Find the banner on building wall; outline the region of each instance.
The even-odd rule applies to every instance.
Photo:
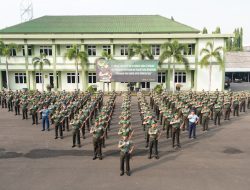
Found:
[[[96,62],[96,67],[97,81],[102,82],[156,82],[157,80],[157,73],[158,61],[152,60],[112,60],[98,59]]]

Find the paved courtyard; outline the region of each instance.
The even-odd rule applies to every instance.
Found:
[[[142,189],[199,190],[248,190],[250,185],[250,127],[249,123],[250,119],[250,113],[240,113],[240,117],[234,118],[232,117],[231,121],[222,122],[222,126],[216,127],[210,123],[210,131],[205,133],[198,129],[198,135],[196,140],[188,140],[186,131],[181,134],[181,142],[182,148],[179,150],[173,150],[171,146],[171,139],[166,139],[164,134],[159,141],[160,160],[148,160],[145,147],[144,134],[141,127],[136,97],[132,97],[132,124],[135,131],[133,138],[136,148],[133,158],[131,162],[132,173],[131,177],[125,176],[119,177],[119,152],[117,149],[117,144],[119,139],[117,134],[118,128],[117,122],[121,109],[120,109],[122,98],[118,97],[116,101],[117,105],[113,116],[111,128],[107,142],[107,147],[103,149],[104,157],[102,161],[97,160],[93,161],[92,139],[89,133],[84,141],[82,141],[82,148],[71,148],[72,144],[72,139],[71,132],[66,132],[63,140],[60,139],[54,140],[54,131],[46,132],[41,132],[41,125],[35,126],[31,126],[31,119],[22,121],[20,116],[16,116],[5,109],[0,109],[0,190],[81,190],[100,190],[116,189],[117,190],[134,189],[138,190]]]

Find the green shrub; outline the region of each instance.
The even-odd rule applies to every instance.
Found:
[[[163,84],[159,84],[154,87],[154,90],[157,94],[161,94],[163,91]]]
[[[90,86],[87,88],[87,92],[94,93],[96,92],[96,88],[93,88],[92,84],[91,86]]]

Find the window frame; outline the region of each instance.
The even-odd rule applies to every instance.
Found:
[[[183,71],[176,71],[175,74],[175,83],[179,83],[183,84],[187,83],[187,73]]]
[[[110,55],[111,55],[111,45],[103,45],[102,48],[102,50],[106,52]]]
[[[96,56],[97,53],[96,49],[97,51],[96,46],[97,45],[87,45],[87,50],[88,56]]]
[[[158,72],[157,78],[157,82],[161,84],[166,82],[166,73],[164,72]]]
[[[76,73],[72,72],[66,74],[67,76],[67,84],[76,84]],[[80,82],[80,76],[78,72],[78,85]]]
[[[26,73],[22,73],[18,72],[20,73],[15,73],[14,75],[16,85],[17,84],[26,84],[27,82],[27,80]]]
[[[120,55],[123,56],[128,56],[129,48],[129,46],[127,45],[121,45],[120,48]]]
[[[160,56],[161,48],[160,50],[160,45],[158,44],[154,44],[152,45],[151,46],[151,52],[153,56]]]
[[[96,73],[95,72],[91,72],[89,73],[88,74],[88,83],[91,84],[96,84]]]
[[[35,75],[35,80],[36,84],[42,84],[43,82],[42,83],[43,79],[42,74],[41,72],[36,72]]]
[[[53,46],[40,46],[40,54],[46,54],[46,56],[53,56],[52,47]]]

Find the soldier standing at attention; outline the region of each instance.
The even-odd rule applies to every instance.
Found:
[[[224,120],[230,120],[231,105],[231,103],[229,99],[227,98],[224,103],[225,115]]]
[[[55,139],[59,138],[58,137],[58,129],[59,131],[61,140],[62,139],[63,139],[62,123],[62,120],[63,118],[59,111],[60,110],[56,110],[56,111],[52,118],[53,118],[54,122],[55,130]],[[43,131],[46,129],[41,130]]]
[[[158,141],[160,137],[161,134],[160,131],[157,126],[157,123],[154,119],[151,124],[151,126],[148,131],[149,137],[149,144],[150,142],[149,150],[149,154],[148,158],[150,159],[152,158],[152,154],[153,148],[154,146],[154,155],[156,159],[159,159],[158,152]]]
[[[126,161],[126,173],[129,177],[130,175],[130,161],[131,155],[134,149],[134,146],[132,141],[130,141],[128,136],[122,136],[122,138],[119,142],[118,147],[120,150],[120,172],[121,170],[120,176],[123,176],[124,174],[124,165]]]
[[[234,97],[232,101],[233,107],[233,116],[239,116],[239,98],[238,97]]]
[[[74,117],[70,123],[71,127],[72,125],[73,142],[72,148],[74,148],[76,145],[76,140],[79,148],[81,147],[80,134],[80,128],[81,122],[78,117],[79,116],[75,114]]]
[[[16,95],[14,101],[14,102],[15,115],[20,115],[20,97],[19,99],[18,95]]]
[[[176,137],[177,148],[180,148],[180,146],[181,148],[179,139],[180,135],[180,129],[183,127],[184,123],[182,125],[182,122],[178,115],[176,114],[173,119],[174,120],[171,120],[170,124],[172,125],[173,129],[172,147],[174,148],[175,146],[175,139]]]
[[[22,111],[23,119],[22,117],[23,121],[25,118],[27,121],[28,117],[28,101],[26,100],[22,100],[21,103],[22,107]]]
[[[221,109],[222,111],[221,102],[219,101],[217,101],[214,106],[214,125],[217,125],[217,121],[218,121],[218,125],[220,125]]]
[[[98,156],[100,161],[101,159],[102,161],[102,142],[105,134],[104,132],[104,128],[103,126],[99,124],[99,120],[97,117],[95,124],[95,126],[91,128],[90,133],[93,134],[93,141],[94,151],[94,155],[93,160],[95,160]]]
[[[205,105],[203,109],[201,111],[202,117],[202,121],[203,131],[208,131],[208,128],[209,118],[211,114],[211,112],[207,105]]]
[[[187,103],[183,109],[182,107],[182,120],[184,125],[183,126],[183,130],[185,130],[185,127],[188,131],[188,118],[187,118],[190,111],[190,108],[189,110]]]
[[[35,102],[34,102],[30,109],[30,113],[32,116],[32,125],[36,124],[37,126],[38,124],[38,114],[37,113],[38,107]]]

